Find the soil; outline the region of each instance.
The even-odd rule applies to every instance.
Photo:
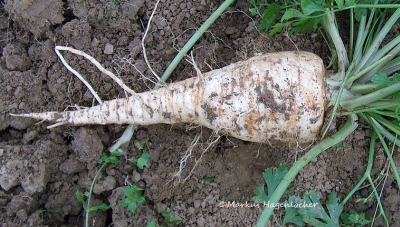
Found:
[[[152,74],[145,63],[140,41],[156,1],[132,0],[3,0],[0,15],[0,85],[0,184],[0,226],[83,226],[84,214],[82,205],[75,197],[76,190],[87,191],[98,168],[101,155],[120,137],[126,126],[113,125],[76,127],[64,126],[47,129],[48,123],[38,123],[29,119],[11,117],[8,113],[21,113],[64,110],[93,105],[95,99],[85,86],[61,64],[54,51],[54,45],[65,45],[84,51],[97,59],[106,68],[115,73],[138,93],[153,88],[152,82],[142,77],[139,71],[150,78]],[[175,218],[182,220],[180,226],[253,226],[263,209],[257,208],[220,208],[221,202],[235,201],[240,203],[251,202],[255,188],[263,182],[262,174],[265,169],[283,164],[290,166],[310,147],[295,145],[279,146],[251,143],[224,136],[213,144],[216,137],[210,130],[186,125],[155,125],[137,128],[131,142],[123,148],[126,154],[121,163],[108,165],[100,175],[94,191],[93,205],[104,203],[110,204],[111,210],[92,212],[91,220],[92,226],[146,226],[151,220],[160,225],[164,219],[160,213],[171,210]],[[322,38],[312,34],[289,36],[282,34],[272,38],[254,31],[258,21],[249,16],[247,0],[239,0],[215,22],[193,48],[193,56],[200,70],[204,72],[262,53],[287,50],[304,50],[316,53],[328,62],[329,51]],[[302,195],[305,191],[315,190],[324,202],[331,191],[335,191],[343,198],[363,175],[366,166],[370,133],[368,129],[361,127],[339,147],[331,149],[319,156],[300,172],[288,194]],[[194,32],[222,2],[213,0],[162,0],[155,14],[151,28],[145,41],[148,59],[155,72],[160,75]],[[107,76],[101,73],[84,58],[63,51],[68,62],[87,79],[104,101],[125,96],[124,91]],[[399,192],[392,180],[387,179],[381,201],[391,224],[400,222],[398,210],[400,203]],[[146,196],[146,201],[138,206],[134,216],[128,209],[117,205],[124,197],[124,185],[138,183]],[[354,202],[358,198],[370,196],[370,187],[358,191],[346,205],[346,210],[354,209],[372,218],[376,206],[375,202]],[[151,163],[140,171],[130,160],[142,154],[135,143],[150,142]],[[168,82],[179,81],[197,74],[188,62],[182,61]],[[201,137],[179,179],[174,174],[179,170],[179,162],[200,132]],[[374,178],[385,166],[386,160],[382,149],[377,149],[373,170]],[[282,210],[278,210],[275,219],[282,220]],[[212,182],[200,182],[207,177],[212,177]],[[377,219],[376,226],[384,225],[382,219]]]

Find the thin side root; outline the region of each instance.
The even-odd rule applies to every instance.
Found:
[[[40,123],[44,121],[54,121],[58,122],[54,124],[47,127],[48,129],[56,127],[67,124],[67,122],[64,118],[63,114],[58,112],[45,112],[41,113],[37,113],[19,114],[14,114],[10,113],[11,116],[18,117],[23,117],[30,118],[38,120],[40,120],[42,121],[38,123]]]
[[[157,9],[158,5],[160,1],[161,0],[158,0],[155,5],[150,17],[148,21],[147,27],[144,34],[141,42],[143,55],[146,63],[148,67],[156,79],[160,82],[162,81],[160,77],[158,75],[152,68],[148,60],[145,45],[145,40],[149,30],[150,30],[151,25],[153,17]]]
[[[123,81],[111,72],[103,67],[98,61],[91,56],[82,51],[70,47],[62,46],[55,46],[55,51],[64,65],[86,85],[99,102],[101,104],[101,100],[94,91],[90,84],[84,80],[82,76],[75,70],[67,64],[65,60],[59,51],[62,50],[69,51],[73,53],[81,56],[87,59],[92,63],[103,73],[107,75],[111,78],[126,91],[133,95],[137,93],[131,89],[126,85],[123,82]]]
[[[182,180],[182,172],[183,170],[186,166],[188,160],[191,156],[194,148],[197,145],[200,138],[203,132],[199,132],[196,136],[187,150],[184,156],[181,158],[180,163],[179,170],[173,176],[173,178],[177,178],[178,179],[178,183],[183,183],[187,181],[192,175],[197,166],[200,162],[203,156],[213,145],[219,141],[222,136],[220,135],[214,140],[208,143],[207,147],[203,150],[199,158],[196,160],[194,165],[187,176]],[[208,141],[212,140],[210,139],[215,136],[215,133],[213,133],[208,140]]]

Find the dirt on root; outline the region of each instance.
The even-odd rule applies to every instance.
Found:
[[[138,93],[152,88],[154,79],[144,60],[141,41],[155,2],[142,0],[36,0],[3,0],[0,15],[0,50],[2,54],[0,61],[0,120],[0,226],[83,226],[84,214],[82,205],[75,197],[76,190],[87,191],[99,166],[97,162],[124,130],[125,126],[116,125],[75,127],[65,126],[47,129],[48,123],[38,123],[29,119],[12,117],[8,114],[48,111],[62,111],[80,106],[91,106],[94,102],[93,96],[83,84],[63,66],[54,51],[54,45],[64,45],[79,49],[95,57],[106,68],[115,73]],[[124,147],[126,154],[121,163],[109,165],[100,175],[94,191],[93,205],[104,203],[110,204],[111,210],[92,212],[91,222],[93,226],[146,226],[151,220],[160,225],[164,219],[162,211],[172,211],[175,218],[183,221],[177,226],[253,226],[256,222],[263,208],[225,208],[220,205],[226,202],[252,203],[253,192],[258,185],[263,183],[262,174],[265,169],[283,164],[291,166],[310,147],[290,146],[282,147],[246,142],[223,136],[218,141],[210,130],[186,125],[156,125],[138,128],[131,142]],[[247,0],[239,0],[214,23],[193,48],[193,56],[200,70],[204,72],[262,53],[287,50],[304,50],[316,53],[328,62],[329,53],[322,38],[309,34],[290,37],[284,34],[271,38],[255,31],[256,22],[249,16]],[[343,198],[363,175],[366,165],[370,135],[369,130],[360,128],[338,148],[329,150],[318,157],[299,174],[288,194],[302,195],[306,190],[315,190],[324,200],[334,190]],[[160,75],[194,32],[222,2],[213,0],[161,0],[145,42],[148,59],[155,72]],[[90,63],[81,57],[63,51],[67,61],[87,79],[103,100],[125,97],[124,91],[107,76],[101,73]],[[382,200],[390,223],[398,223],[400,202],[398,190],[390,179],[385,184]],[[136,183],[144,190],[146,201],[138,206],[134,216],[129,210],[118,205],[124,197],[124,185]],[[370,188],[362,188],[346,205],[346,209],[355,209],[372,217],[376,206],[375,202],[355,203],[356,198],[367,197],[371,192]],[[151,164],[140,171],[130,160],[137,158],[143,153],[134,144],[150,142]],[[168,82],[178,81],[196,75],[194,68],[188,62],[182,61]],[[179,178],[175,177],[181,160],[199,132],[201,136]],[[381,148],[375,160],[373,174],[379,173],[387,163]],[[282,211],[277,211],[275,220],[280,220]],[[203,153],[212,140],[216,142]],[[379,218],[376,227],[384,224]],[[212,182],[201,182],[208,177]]]

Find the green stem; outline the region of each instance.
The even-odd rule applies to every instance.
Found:
[[[324,29],[327,33],[334,45],[337,53],[338,61],[338,73],[332,78],[331,79],[339,81],[343,80],[345,76],[345,72],[348,65],[348,58],[346,49],[342,39],[335,23],[335,17],[334,13],[327,13],[323,18],[321,22]]]
[[[392,27],[397,22],[400,17],[400,9],[397,9],[388,20],[381,30],[372,42],[370,46],[366,52],[361,60],[355,68],[355,69],[354,73],[358,73],[360,71],[364,68],[366,62],[371,58],[373,54],[375,54],[383,40]],[[360,82],[365,82],[367,81],[360,80]]]
[[[354,9],[350,9],[350,31],[349,50],[348,54],[349,52],[349,58],[351,62],[353,60],[353,56],[354,40]]]
[[[400,126],[396,126],[398,125],[394,123],[389,120],[388,120],[380,115],[373,112],[367,113],[375,120],[393,132],[398,135],[400,135]]]
[[[386,56],[375,62],[364,69],[355,75],[349,78],[349,79],[346,84],[346,86],[348,86],[352,84],[353,82],[354,81],[358,79],[371,71],[374,71],[379,68],[379,70],[382,66],[382,62],[384,62],[391,59],[393,57],[389,55],[386,55]]]
[[[342,141],[349,135],[357,128],[356,117],[355,115],[351,115],[341,129],[333,135],[323,140],[309,151],[296,162],[287,173],[281,181],[271,196],[269,202],[275,204],[277,204],[284,193],[298,173],[311,161],[317,156],[327,149]],[[269,219],[275,209],[274,207],[269,207],[267,206],[262,213],[260,218],[257,223],[256,227],[262,227],[266,226]]]
[[[378,131],[391,142],[395,144],[399,147],[400,147],[400,140],[390,132],[387,130],[378,122],[374,120],[373,120],[375,124]]]
[[[379,9],[383,9],[381,8],[387,9],[387,8],[391,9],[396,8],[400,8],[400,4],[358,4],[351,6],[342,8],[345,9],[358,8],[362,8]]]
[[[394,174],[398,189],[400,189],[400,177],[395,163],[393,159],[389,149],[387,146],[386,142],[385,142],[383,137],[381,134],[373,121],[373,118],[367,116],[370,120],[370,124],[371,124],[373,128],[376,132],[381,142],[382,146],[383,146],[388,159]]]
[[[331,77],[331,81],[336,81],[341,83],[338,93],[337,98],[333,107],[332,114],[328,121],[325,128],[322,133],[322,138],[324,138],[332,123],[336,112],[339,106],[341,96],[345,87],[345,84],[349,76],[349,72],[353,69],[353,64],[350,65],[346,73],[346,68],[348,64],[348,59],[346,49],[344,46],[343,41],[340,36],[334,21],[334,15],[328,14],[322,19],[322,24],[325,30],[328,34],[333,42],[338,56],[338,69],[339,71],[337,75]],[[328,83],[329,85],[329,80]]]
[[[372,60],[372,62],[375,62],[380,59],[391,50],[400,43],[400,36],[398,36],[392,40],[388,43],[375,54]]]
[[[369,83],[371,84],[353,84],[351,88],[350,87],[350,92],[354,94],[365,94],[370,93],[374,91],[376,91],[377,87],[375,84]]]
[[[400,100],[398,99],[395,99],[391,100],[381,100],[374,102],[371,103],[366,106],[371,107],[377,107],[381,109],[384,109],[389,110],[395,112],[396,110],[395,106],[396,107],[400,105]]]
[[[359,80],[365,81],[369,81],[376,73],[380,71],[388,64],[390,64],[394,57],[396,57],[400,52],[400,42],[396,47],[389,52],[386,56],[381,59],[381,60],[384,59],[380,65],[376,67],[367,74],[360,78],[362,79]]]
[[[354,51],[353,56],[353,60],[351,61],[355,64],[359,64],[357,63],[361,60],[362,54],[363,45],[366,35],[365,36],[366,31],[365,28],[367,19],[365,15],[363,15],[358,25],[358,29],[356,42]]]
[[[106,166],[109,163],[107,162],[106,162],[102,164],[102,165],[97,171],[92,181],[88,197],[86,209],[85,226],[85,227],[89,227],[89,217],[91,202],[91,198],[92,196],[95,183],[96,182],[99,175]]]
[[[384,98],[398,91],[400,91],[400,83],[395,83],[397,84],[389,85],[391,86],[376,91],[362,96],[351,99],[341,101],[340,103],[342,107],[348,110],[352,110],[358,107],[366,105],[374,102]]]
[[[183,58],[187,53],[194,45],[203,34],[211,25],[235,0],[225,0],[225,1],[204,23],[193,35],[176,56],[165,71],[161,78],[162,81],[166,81],[173,71],[181,61]],[[158,83],[157,85],[156,83],[155,89],[159,88],[162,85]]]
[[[354,114],[364,113],[378,111],[376,110],[381,110],[383,109],[396,107],[400,104],[393,104],[385,106],[380,106],[368,107],[354,110],[350,111],[345,111],[337,113],[337,116],[344,116]],[[392,111],[388,112],[393,114],[393,112]]]
[[[387,218],[384,211],[382,204],[380,200],[380,198],[373,181],[371,177],[369,176],[367,176],[367,178],[373,190],[373,192],[377,200],[378,205],[380,212],[380,213],[384,219],[386,226],[390,226]]]
[[[382,70],[386,72],[387,75],[390,75],[395,72],[399,70],[400,70],[400,57],[398,57],[394,59],[383,68]]]
[[[370,144],[369,154],[367,167],[363,176],[359,181],[355,187],[351,190],[343,200],[340,205],[343,206],[353,195],[365,181],[370,175],[372,169],[374,157],[374,153],[376,141],[377,136],[375,131],[373,131],[372,134]]]
[[[331,116],[330,116],[325,128],[322,133],[322,138],[324,138],[324,137],[328,131],[332,123],[340,104],[341,104],[340,100],[341,100],[342,95],[345,88],[344,84],[345,85],[347,81],[349,76],[349,72],[352,71],[353,67],[353,62],[349,67],[348,71],[346,73],[345,77],[341,82],[341,84],[339,88],[338,93],[336,97]]]

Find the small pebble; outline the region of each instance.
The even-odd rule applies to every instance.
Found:
[[[108,55],[113,53],[113,45],[109,44],[106,44],[104,51],[104,54],[108,54]]]
[[[201,217],[197,219],[197,226],[201,227],[205,226],[206,222],[204,218],[202,217]]]
[[[195,200],[194,202],[194,206],[195,208],[199,208],[201,204],[201,201],[199,200]]]

